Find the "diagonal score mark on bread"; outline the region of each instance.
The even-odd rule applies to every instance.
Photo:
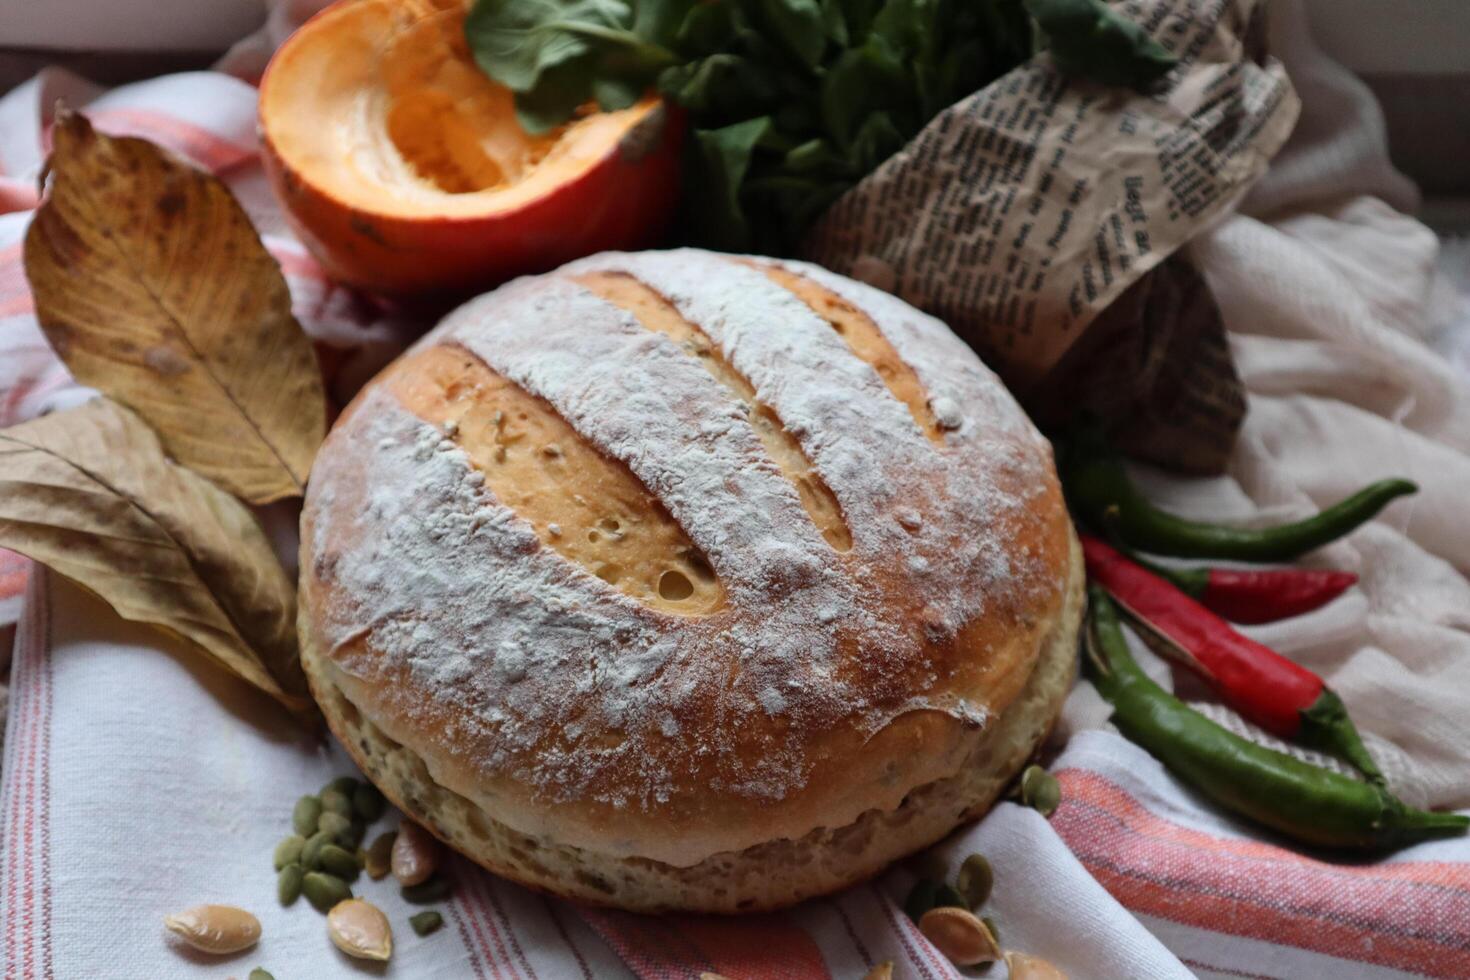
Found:
[[[793,294],[833,328],[856,356],[873,368],[893,396],[905,405],[924,434],[935,444],[944,445],[943,432],[931,408],[923,385],[913,368],[904,361],[870,316],[834,292],[808,278],[783,267],[746,259],[745,264],[762,272],[770,279]]]
[[[852,535],[844,519],[839,502],[808,459],[795,437],[785,428],[776,412],[758,399],[753,384],[733,368],[704,332],[685,318],[666,298],[628,272],[598,271],[578,275],[575,280],[590,292],[632,314],[646,328],[666,335],[696,358],[699,364],[745,406],[749,422],[774,463],[795,488],[806,511],[826,541],[838,552],[848,552],[852,546]]]
[[[447,433],[470,458],[496,499],[532,525],[543,543],[620,591],[665,613],[698,616],[716,611],[726,603],[726,591],[703,554],[663,506],[623,464],[604,455],[577,433],[550,405],[496,373],[471,352],[453,343],[426,349],[403,358],[390,369],[383,380],[406,408]]]

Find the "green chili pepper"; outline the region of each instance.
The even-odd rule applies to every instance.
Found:
[[[1325,847],[1375,849],[1404,846],[1427,838],[1464,833],[1470,825],[1470,816],[1411,809],[1380,786],[1317,767],[1239,737],[1186,706],[1148,678],[1133,659],[1124,640],[1115,606],[1101,588],[1089,587],[1090,616],[1086,663],[1098,690],[1113,706],[1112,721],[1126,737],[1143,747],[1177,775],[1226,809],[1243,815],[1304,843]]]
[[[1060,457],[1063,481],[1069,502],[1079,516],[1104,536],[1115,537],[1130,548],[1176,557],[1228,559],[1251,562],[1286,562],[1342,537],[1377,515],[1392,499],[1418,491],[1417,485],[1405,479],[1380,480],[1312,517],[1294,523],[1268,528],[1238,528],[1188,520],[1158,509],[1135,487],[1120,459],[1110,450],[1096,428],[1079,427],[1070,437]]]

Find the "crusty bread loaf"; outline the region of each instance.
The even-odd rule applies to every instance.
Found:
[[[468,303],[365,389],[336,425],[314,467],[303,516],[301,626],[304,667],[330,724],[371,778],[408,813],[486,867],[536,887],[625,908],[735,911],[778,907],[859,880],[984,810],[1048,729],[1071,681],[1082,601],[1080,561],[1047,446],[1002,386],[943,325],[885,294],[810,266],[687,251],[595,256],[544,276],[519,280]]]

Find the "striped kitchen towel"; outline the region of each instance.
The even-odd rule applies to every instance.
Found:
[[[338,748],[304,739],[275,705],[243,684],[213,670],[148,628],[125,622],[78,588],[43,573],[30,586],[13,673],[13,709],[0,786],[0,911],[5,977],[238,977],[260,964],[282,980],[361,975],[327,940],[322,918],[303,902],[284,910],[276,903],[270,855],[287,831],[295,798],[352,769]],[[708,970],[731,978],[858,979],[879,961],[894,960],[899,978],[958,977],[895,906],[911,879],[904,871],[783,914],[741,918],[637,916],[548,899],[459,862],[453,896],[442,907],[448,928],[421,940],[406,928],[407,907],[388,883],[359,882],[358,889],[387,912],[398,940],[389,975],[495,978],[694,978]],[[1008,803],[946,850],[956,856],[983,848],[996,867],[995,897],[989,905],[1006,945],[1043,953],[1074,976],[1188,977],[1188,971],[1087,873],[1049,824],[1033,811]],[[252,909],[265,927],[259,948],[218,963],[182,953],[164,938],[161,916],[202,902],[226,902]]]
[[[329,944],[321,917],[303,902],[284,910],[275,901],[270,853],[288,829],[294,798],[352,769],[338,748],[306,738],[266,697],[204,665],[153,630],[121,621],[96,599],[44,573],[31,583],[13,672],[13,710],[0,783],[0,959],[6,977],[238,977],[260,964],[279,978],[361,975]],[[1470,976],[1470,846],[1458,841],[1426,844],[1368,864],[1307,857],[1223,817],[1169,778],[1149,756],[1110,732],[1076,735],[1056,763],[1064,800],[1051,819],[1009,802],[938,849],[952,869],[975,850],[990,857],[997,879],[988,907],[1004,945],[1045,956],[1075,978]],[[360,882],[358,891],[386,910],[398,944],[388,975],[496,978],[695,978],[708,970],[728,977],[857,980],[878,962],[894,961],[898,978],[938,980],[961,976],[922,938],[898,907],[914,877],[905,869],[784,913],[742,918],[652,917],[595,909],[538,895],[458,861],[453,895],[441,906],[448,928],[421,940],[406,929],[409,907],[387,883]],[[257,949],[220,961],[189,955],[164,939],[162,915],[211,900],[242,905],[261,917],[265,934]]]

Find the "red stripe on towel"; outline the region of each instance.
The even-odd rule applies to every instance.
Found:
[[[1090,872],[1128,909],[1197,928],[1435,976],[1470,976],[1470,865],[1441,862],[1412,862],[1357,865],[1331,863],[1265,842],[1217,837],[1170,822],[1152,812],[1118,785],[1090,771],[1071,769],[1057,773],[1063,787],[1063,802],[1051,823]]]

